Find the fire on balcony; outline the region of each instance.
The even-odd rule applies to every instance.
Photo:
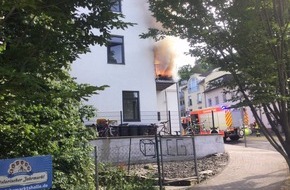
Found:
[[[175,59],[176,55],[173,48],[174,47],[174,43],[172,40],[168,39],[164,39],[161,41],[157,42],[154,48],[154,61],[156,80],[156,86],[157,90],[163,90],[175,83],[173,79],[174,78],[175,66]]]
[[[173,43],[170,39],[164,39],[164,40],[157,42],[154,48],[154,61],[156,77],[158,79],[163,79],[172,80],[174,69],[174,65],[175,53],[172,47],[173,47],[174,44]]]

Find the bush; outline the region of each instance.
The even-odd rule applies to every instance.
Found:
[[[113,167],[109,165],[105,164],[99,164],[99,185],[107,190],[123,189],[126,190],[153,190],[157,188],[153,186],[155,184],[153,179],[139,179],[141,178],[135,175],[131,176],[126,175],[126,173],[124,169],[120,167]]]

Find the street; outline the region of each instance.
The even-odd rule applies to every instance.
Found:
[[[246,146],[248,147],[262,149],[276,151],[273,146],[269,143],[265,136],[255,137],[257,136],[251,135],[250,136],[246,136],[246,138],[243,138],[237,141],[231,141],[229,140],[224,143],[226,144],[230,144],[240,146]]]

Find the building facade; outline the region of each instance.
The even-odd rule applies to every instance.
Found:
[[[125,16],[124,21],[137,24],[125,30],[113,30],[111,39],[107,46],[90,46],[91,52],[84,55],[80,55],[79,59],[73,64],[71,74],[79,83],[86,83],[97,86],[109,85],[104,91],[99,91],[97,95],[92,96],[87,103],[94,106],[98,110],[97,117],[86,123],[94,123],[97,118],[107,118],[112,120],[116,120],[118,124],[124,123],[135,124],[145,124],[156,123],[166,120],[170,120],[171,130],[176,131],[180,129],[178,99],[176,82],[172,78],[172,73],[165,73],[170,71],[170,63],[163,61],[156,63],[156,57],[162,60],[157,54],[160,47],[156,46],[157,43],[151,39],[140,39],[139,35],[147,31],[149,27],[154,24],[154,20],[149,14],[147,1],[143,0],[125,0],[118,1],[112,9],[117,12],[121,12]],[[163,63],[164,67],[160,67]]]
[[[235,98],[240,97],[233,92],[224,93],[226,89],[223,87],[217,87],[210,84],[230,80],[231,76],[229,72],[221,71],[218,69],[214,69],[213,71],[205,76],[201,76],[200,74],[193,74],[188,81],[186,88],[182,89],[184,96],[185,107],[184,109],[188,117],[191,111],[193,111],[205,108],[216,107],[229,107],[238,103],[240,100],[238,99],[234,101],[231,100],[234,96]],[[246,125],[249,125],[255,121],[253,115],[248,107],[243,107],[247,114],[247,120]],[[263,110],[258,109],[258,113],[264,122],[266,127],[270,128],[270,126],[267,119],[263,113]]]

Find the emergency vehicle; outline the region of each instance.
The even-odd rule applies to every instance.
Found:
[[[248,115],[245,108],[229,108],[225,106],[219,106],[215,107],[212,107],[191,111],[190,114],[191,121],[193,126],[200,126],[199,134],[206,134],[217,133],[223,136],[225,141],[229,137],[231,140],[236,141],[243,137],[244,133],[243,128],[244,124],[248,123]]]

